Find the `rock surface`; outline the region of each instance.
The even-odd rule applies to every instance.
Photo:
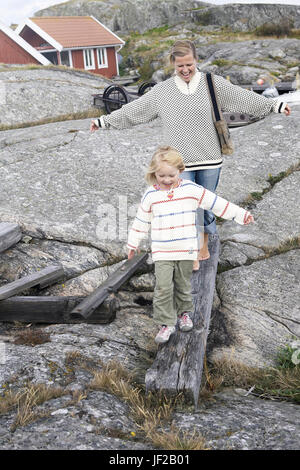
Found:
[[[193,20],[199,24],[204,26],[209,25],[215,25],[219,27],[226,27],[230,26],[234,31],[251,31],[266,23],[279,24],[286,20],[290,20],[292,23],[294,28],[299,28],[300,22],[300,12],[299,6],[286,5],[282,4],[273,5],[269,4],[243,4],[235,4],[215,6],[215,5],[193,11]]]
[[[240,389],[233,389],[215,395],[215,403],[202,405],[198,413],[190,414],[176,414],[174,421],[183,430],[194,429],[204,435],[211,449],[226,450],[271,450],[299,449],[299,444],[294,430],[295,416],[299,416],[299,409],[297,405],[261,400],[252,396],[247,396],[247,391]]]
[[[89,120],[79,120],[0,132],[0,220],[20,223],[24,238],[14,247],[1,254],[0,276],[2,284],[57,261],[61,261],[66,273],[64,281],[40,293],[67,295],[85,295],[106,279],[126,257],[126,233],[145,184],[141,176],[153,152],[160,143],[160,121],[127,130],[89,133]],[[273,114],[262,121],[233,131],[236,153],[225,159],[218,193],[238,204],[249,204],[256,220],[254,225],[245,228],[226,221],[219,226],[222,249],[210,334],[208,338],[208,360],[213,361],[234,352],[236,358],[246,364],[273,365],[278,349],[299,333],[299,224],[299,205],[297,201],[297,189],[299,185],[299,155],[298,128],[300,105],[295,103],[290,117]],[[141,384],[155,353],[154,337],[155,329],[151,317],[151,303],[154,282],[151,261],[147,266],[127,283],[118,294],[122,306],[114,322],[106,325],[53,325],[42,328],[50,334],[50,341],[34,347],[14,344],[13,339],[20,326],[0,324],[0,384],[2,391],[20,389],[27,383],[64,387],[69,394],[45,402],[41,407],[39,419],[23,427],[13,428],[17,411],[9,411],[0,417],[0,446],[4,449],[153,449],[152,443],[132,439],[131,433],[137,431],[126,403],[106,392],[86,391],[93,376],[88,368],[69,369],[67,359],[71,354],[79,354],[88,358],[90,362],[117,360],[129,370],[136,370]],[[172,418],[178,428],[191,431],[195,428],[205,436],[209,447],[215,449],[295,449],[298,430],[297,407],[292,403],[269,402],[232,390],[215,397],[215,401],[206,403],[195,413],[183,411]],[[80,400],[69,402],[76,391],[85,395]]]
[[[183,0],[122,0],[109,0],[104,2],[85,0],[81,0],[59,4],[36,12],[34,16],[68,16],[93,15],[107,26],[114,31],[130,32],[135,31],[141,32],[167,24],[171,26],[183,22],[191,22],[199,26],[214,25],[221,27],[226,27],[230,24],[235,31],[248,31],[267,23],[277,23],[287,18],[293,22],[295,28],[300,28],[300,16],[299,7],[288,5],[258,5],[241,5],[237,4],[216,6],[206,2],[194,0],[187,2]]]
[[[187,9],[186,0],[166,0],[162,1],[158,0],[109,0],[104,2],[85,0],[78,0],[56,5],[36,12],[34,16],[71,16],[92,15],[111,29],[116,32],[129,32],[136,31],[141,32],[167,24],[171,25],[179,23],[183,21],[190,20],[192,13],[192,9],[206,4],[198,0],[191,0]]]
[[[102,93],[104,89],[110,82],[109,80],[92,74],[60,68],[50,67],[39,67],[31,69],[26,67],[18,66],[16,70],[14,67],[1,67],[0,77],[1,85],[1,108],[0,125],[14,125],[24,123],[38,122],[44,119],[55,118],[61,115],[66,115],[74,113],[80,113],[91,110],[93,102],[92,98],[92,94]]]
[[[258,78],[263,78],[267,83],[272,81],[285,81],[290,82],[295,80],[296,74],[299,70],[299,59],[300,43],[299,39],[259,39],[234,42],[222,42],[214,41],[214,44],[204,44],[201,36],[195,39],[199,60],[203,61],[199,65],[200,70],[209,71],[219,74],[225,77],[229,77],[232,82],[238,85],[255,83]]]

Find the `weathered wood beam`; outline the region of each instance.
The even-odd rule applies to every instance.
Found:
[[[13,223],[4,222],[0,222],[0,252],[2,252],[6,250],[17,243],[21,238],[22,237],[22,233],[20,228],[17,224]]]
[[[189,332],[181,332],[178,330],[172,335],[167,343],[158,347],[158,351],[155,359],[152,365],[148,370],[145,377],[146,391],[161,391],[167,395],[173,396],[182,391],[187,398],[194,402],[195,407],[197,406],[202,375],[203,365],[205,353],[215,286],[220,244],[218,235],[209,235],[209,243],[210,259],[200,263],[200,269],[193,273],[191,281],[194,304],[195,307],[193,316],[194,328]]]
[[[24,291],[25,290],[31,287],[38,285],[41,287],[45,287],[49,285],[63,277],[64,273],[63,266],[50,266],[40,270],[32,274],[23,277],[0,287],[0,300],[6,299]]]
[[[115,292],[119,289],[121,285],[125,283],[134,273],[146,260],[148,256],[148,253],[143,253],[136,256],[130,260],[125,261],[122,267],[115,272],[100,286],[91,294],[84,299],[83,302],[76,306],[71,313],[72,314],[80,315],[84,318],[88,318],[99,305],[107,298],[110,293]]]
[[[9,322],[17,321],[27,323],[44,323],[48,324],[59,323],[78,323],[84,321],[81,316],[69,315],[75,306],[83,300],[83,297],[65,296],[15,296],[0,302],[0,321]],[[119,308],[119,301],[112,295],[105,300],[101,306],[97,308],[89,318],[88,323],[92,323],[103,324],[112,322],[115,318],[116,312]]]
[[[293,82],[277,82],[279,83],[274,83],[274,87],[280,92],[284,93],[285,92],[294,91],[295,89]],[[261,93],[271,86],[267,83],[264,84],[260,85],[254,84],[243,85],[239,85],[243,88],[250,89],[258,93]]]

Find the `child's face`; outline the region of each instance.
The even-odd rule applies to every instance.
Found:
[[[161,189],[166,190],[170,189],[172,185],[173,185],[178,182],[179,178],[180,172],[176,167],[168,165],[166,162],[162,162],[160,165],[159,169],[155,173],[155,175],[157,182]]]

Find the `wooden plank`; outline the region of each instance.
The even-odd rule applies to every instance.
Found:
[[[279,93],[283,93],[296,90],[295,89],[294,85],[293,87],[293,82],[277,82],[279,83],[274,83],[274,85]],[[266,89],[271,87],[271,85],[267,83],[265,83],[261,85],[256,84],[240,85],[243,89],[244,88],[254,91],[258,93],[261,93],[266,90]]]
[[[20,228],[19,225],[18,225],[14,223],[0,222],[0,252],[2,252],[6,250],[17,243],[21,238],[22,237],[22,233]]]
[[[119,289],[121,285],[125,283],[134,273],[146,260],[148,256],[148,253],[143,253],[136,256],[130,260],[125,261],[122,267],[115,272],[100,286],[91,294],[85,298],[83,302],[76,306],[74,310],[70,313],[80,315],[84,318],[88,318],[93,312],[108,296],[111,292],[115,292]]]
[[[134,75],[136,76],[129,75],[131,76],[124,76],[112,79],[113,84],[121,85],[124,86],[129,85],[137,81],[140,77],[139,75]]]
[[[43,296],[17,296],[0,301],[0,321],[11,322],[17,321],[27,323],[44,323],[48,324],[67,323],[78,323],[83,321],[81,316],[70,315],[70,313],[78,303],[82,302],[83,297]],[[92,323],[103,324],[112,322],[115,318],[116,312],[119,308],[119,302],[112,294],[99,308],[95,309],[93,315],[89,318],[88,323]]]
[[[32,274],[23,277],[0,287],[0,300],[6,299],[24,291],[29,288],[38,285],[44,287],[54,282],[63,277],[64,273],[62,266],[56,266],[50,266],[40,270]]]
[[[215,286],[220,244],[218,235],[209,235],[209,241],[210,259],[200,263],[200,269],[193,273],[191,281],[194,304],[195,307],[193,315],[194,328],[189,332],[180,332],[178,329],[170,338],[169,342],[158,347],[156,358],[145,376],[146,391],[161,391],[167,395],[173,396],[182,391],[188,399],[194,402],[195,408],[197,405],[202,375],[204,357],[205,353]]]

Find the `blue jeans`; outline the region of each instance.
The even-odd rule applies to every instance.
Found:
[[[218,185],[220,176],[221,168],[217,168],[215,169],[208,169],[189,171],[184,171],[181,175],[183,179],[187,179],[192,181],[197,184],[202,186],[210,191],[215,192]],[[214,214],[210,211],[204,210],[200,208],[197,211],[197,215],[196,219],[197,229],[198,235],[200,231],[201,232],[213,234],[216,233],[216,220]]]

